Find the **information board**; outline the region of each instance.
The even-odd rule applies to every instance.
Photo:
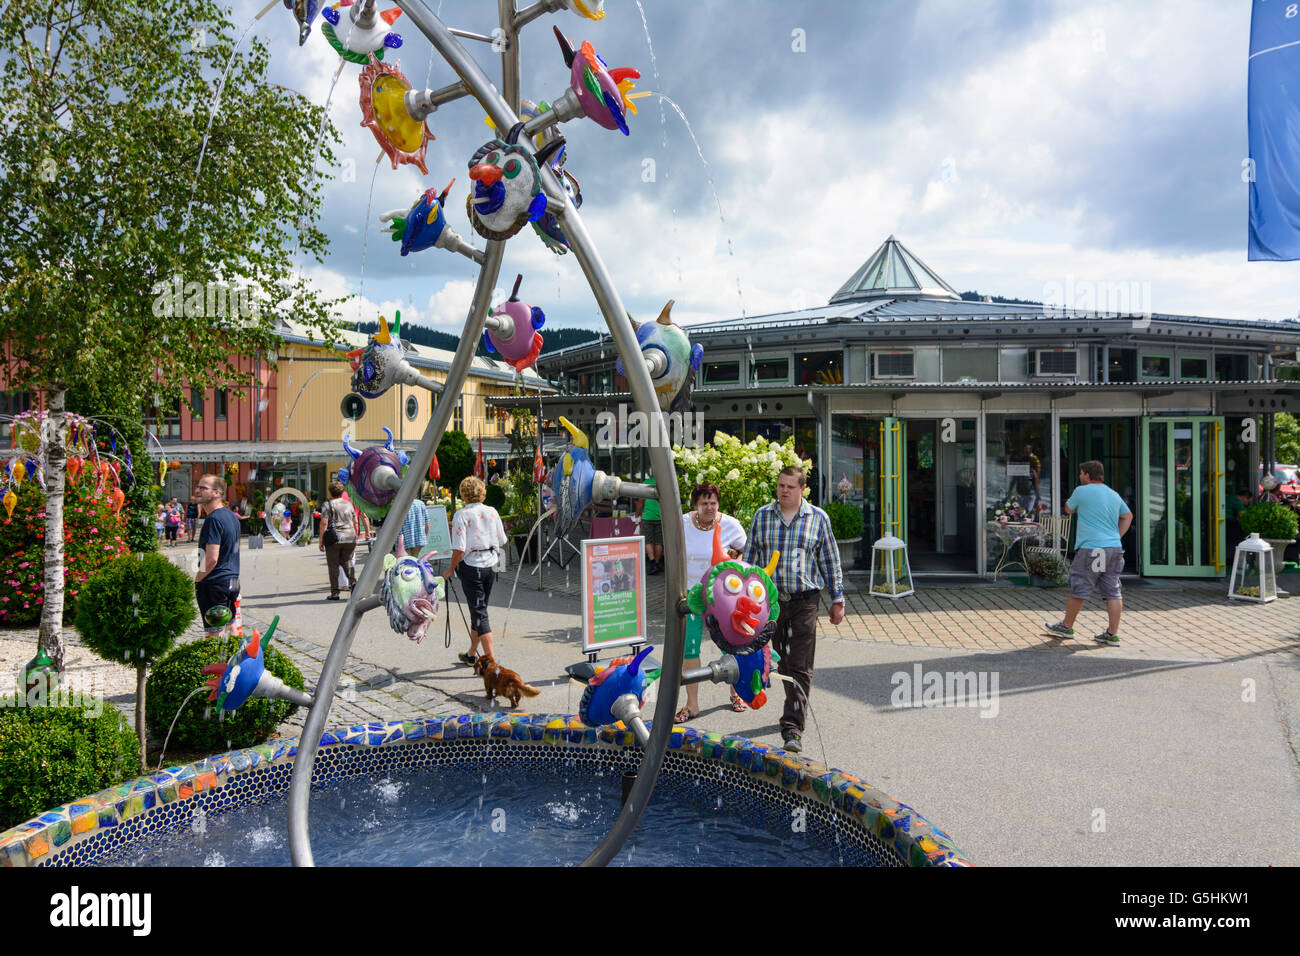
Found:
[[[645,597],[646,586],[643,536],[583,540],[582,545],[582,585],[583,651],[590,653],[604,648],[641,643],[647,640]]]
[[[429,525],[429,534],[423,556],[430,560],[450,558],[452,553],[451,539],[446,506],[427,506]]]

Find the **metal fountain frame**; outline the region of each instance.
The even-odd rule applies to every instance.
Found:
[[[461,80],[424,101],[433,106],[467,95],[473,96],[501,132],[519,124],[520,92],[519,33],[522,27],[543,14],[564,9],[563,0],[540,0],[516,12],[513,0],[497,0],[501,33],[492,39],[447,28],[422,0],[394,0]],[[321,736],[361,615],[382,605],[375,592],[383,562],[367,561],[338,625],[302,732],[289,790],[289,839],[293,865],[314,866],[309,831],[309,807],[312,774]],[[629,317],[610,275],[570,198],[548,164],[540,163],[540,175],[549,210],[555,214],[603,314],[624,367],[635,407],[646,415],[663,417]],[[676,693],[659,693],[653,723],[637,777],[613,826],[581,865],[605,865],[620,851],[648,803],[672,732]],[[679,497],[669,493],[661,501],[666,562],[664,662],[660,679],[665,687],[675,689],[681,684],[683,667],[685,598],[684,532]],[[464,329],[444,385],[444,394],[456,395],[462,390],[485,322],[504,255],[506,240],[488,240]],[[438,402],[391,507],[400,514],[410,507],[450,419],[454,402]],[[494,42],[502,60],[502,91],[498,90],[456,36]],[[671,451],[666,447],[650,447],[649,458],[657,489],[677,489],[677,479]],[[393,549],[401,523],[392,521],[383,524],[372,548],[381,555]],[[518,144],[534,153],[531,136],[520,136]]]

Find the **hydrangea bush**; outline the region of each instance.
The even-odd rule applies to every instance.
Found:
[[[39,623],[44,591],[45,497],[37,482],[29,480],[16,489],[18,500],[11,517],[0,511],[0,627],[22,627]],[[83,477],[79,484],[69,483],[65,495],[64,526],[65,620],[72,619],[81,587],[97,570],[118,556],[129,553],[124,517],[114,513],[107,496],[93,497],[93,484]]]
[[[698,483],[707,482],[716,483],[721,493],[721,512],[735,517],[747,531],[759,507],[774,500],[778,473],[787,466],[800,466],[806,471],[812,467],[812,460],[801,460],[794,450],[794,437],[790,436],[782,443],[758,437],[747,443],[720,431],[715,434],[714,442],[698,447],[673,446],[673,450],[683,510],[689,510],[690,493]],[[805,497],[811,490],[805,488]]]

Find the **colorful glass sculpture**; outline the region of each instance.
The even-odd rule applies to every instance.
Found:
[[[579,717],[587,726],[602,726],[617,721],[611,709],[618,698],[628,693],[636,695],[639,706],[644,704],[645,691],[651,679],[641,664],[654,648],[648,645],[632,658],[615,658],[609,666],[591,678],[579,704]]]
[[[689,411],[697,371],[702,367],[703,347],[698,344],[692,345],[686,331],[670,321],[670,312],[675,300],[669,300],[654,323],[633,324],[642,356],[646,362],[660,407],[665,411]],[[626,374],[621,358],[616,363],[616,370],[621,376]]]
[[[433,138],[423,121],[413,118],[407,110],[404,98],[411,85],[399,68],[374,60],[360,73],[360,103],[363,115],[362,125],[370,128],[380,146],[388,156],[395,171],[400,163],[414,164],[426,176],[428,171],[425,161],[427,145]]]
[[[393,241],[401,243],[400,254],[405,257],[412,251],[420,251],[435,246],[456,251],[458,245],[463,243],[461,237],[448,227],[445,216],[445,202],[454,180],[440,193],[431,188],[425,191],[411,208],[405,212],[395,211],[382,214],[380,220],[392,223],[384,231],[391,233]]]
[[[489,352],[500,354],[503,360],[520,372],[536,363],[543,345],[543,338],[538,331],[546,320],[543,311],[518,299],[518,292],[522,279],[522,274],[518,274],[510,299],[495,308],[487,320],[487,327],[484,332],[485,346]]]
[[[625,117],[627,112],[636,113],[634,99],[650,94],[646,92],[631,94],[632,80],[640,78],[640,72],[633,68],[625,67],[610,69],[596,53],[590,42],[584,41],[576,55],[572,46],[557,26],[554,31],[561,48],[565,63],[571,70],[570,87],[576,95],[585,115],[604,128],[621,130],[625,136],[629,134]]]
[[[382,520],[386,515],[409,465],[409,457],[405,452],[393,450],[393,436],[391,430],[384,426],[387,437],[384,446],[371,446],[359,452],[350,446],[351,434],[345,435],[343,442],[345,449],[353,460],[352,466],[339,469],[338,479],[347,485],[353,505],[373,520]]]
[[[227,662],[208,665],[202,668],[202,674],[211,675],[205,683],[210,688],[209,701],[215,701],[220,710],[232,712],[252,697],[287,700],[303,706],[311,706],[311,696],[302,691],[285,685],[282,680],[265,668],[264,650],[269,644],[280,619],[276,615],[264,636],[255,630],[252,639],[243,645],[238,653]]]
[[[369,24],[363,26],[359,13],[364,16],[364,4],[354,4],[354,0],[342,0],[322,10],[322,17],[326,22],[320,29],[327,41],[345,60],[362,65],[368,64],[372,58],[382,61],[385,49],[398,49],[402,43],[400,35],[388,29],[401,15],[400,9],[393,8],[371,15]],[[340,8],[349,8],[349,22],[340,27]]]
[[[542,190],[537,166],[564,145],[562,140],[553,141],[535,156],[524,148],[511,142],[494,139],[479,148],[469,162],[469,175],[474,184],[466,202],[466,210],[475,231],[486,239],[505,240],[517,234],[528,222],[539,220],[546,211],[546,198]]]
[[[310,33],[312,23],[322,8],[323,4],[322,0],[283,0],[285,8],[290,9],[299,25],[299,46],[303,45]]]
[[[592,489],[595,472],[589,453],[589,443],[586,434],[562,416],[558,420],[570,433],[571,441],[552,471],[549,481],[556,495],[555,507],[557,523],[557,534],[563,535],[576,525],[581,514],[592,501]]]
[[[421,642],[440,607],[440,602],[445,596],[445,578],[435,573],[429,562],[405,552],[403,539],[399,536],[397,555],[388,554],[384,558],[385,573],[381,583],[380,595],[386,606],[390,626],[396,633],[405,633],[409,639],[417,643]]]
[[[771,577],[779,558],[779,552],[774,552],[768,567],[764,568],[729,559],[722,547],[720,526],[715,525],[711,566],[698,583],[688,592],[688,604],[691,612],[702,617],[708,634],[719,649],[728,654],[747,654],[760,649],[770,641],[775,632],[780,609],[775,585]]]
[[[369,340],[363,349],[352,350],[347,353],[353,373],[351,380],[352,391],[372,400],[379,397],[396,384],[417,384],[419,376],[405,359],[400,338],[400,311],[396,311],[391,331],[385,317],[380,316],[380,328]]]

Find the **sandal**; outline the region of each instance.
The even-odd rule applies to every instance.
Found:
[[[685,723],[698,717],[699,713],[698,711],[694,713],[690,712],[688,707],[684,707],[674,715],[674,723],[677,724]]]
[[[748,708],[747,704],[742,700],[733,689],[731,692],[731,708],[733,712],[740,713],[744,713]]]

